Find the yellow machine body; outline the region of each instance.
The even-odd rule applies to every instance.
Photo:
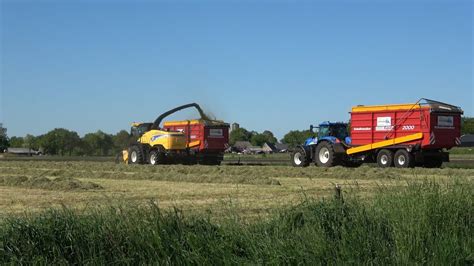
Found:
[[[186,143],[186,139],[184,133],[180,132],[172,132],[160,130],[151,130],[144,133],[137,141],[142,144],[147,144],[151,147],[156,147],[160,146],[167,150],[183,150],[187,148]]]
[[[148,130],[148,123],[141,123],[133,122],[132,125],[132,130],[137,130],[140,136],[136,141],[141,144],[145,144],[150,146],[150,148],[160,146],[166,150],[183,150],[187,148],[186,144],[186,140],[185,136],[183,132],[154,129]]]

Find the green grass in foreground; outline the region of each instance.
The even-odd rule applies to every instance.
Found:
[[[178,210],[164,212],[152,204],[145,208],[130,206],[93,209],[86,214],[79,214],[69,209],[51,210],[38,215],[9,218],[0,222],[0,263],[66,264],[126,264],[149,263],[180,264],[325,264],[358,263],[381,264],[470,264],[474,263],[473,194],[474,185],[470,184],[441,184],[426,182],[422,184],[411,184],[403,190],[391,191],[382,187],[369,204],[345,193],[345,200],[306,201],[297,206],[284,210],[267,220],[249,224],[242,223],[237,214],[230,212],[226,218],[215,221],[211,213],[207,216],[187,216]]]

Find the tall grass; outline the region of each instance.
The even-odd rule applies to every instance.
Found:
[[[474,209],[472,192],[474,188],[472,184],[443,185],[431,182],[420,184],[410,184],[405,190],[391,191],[382,187],[370,203],[360,201],[355,197],[344,193],[344,200],[331,199],[322,201],[306,200],[299,205],[282,211],[269,219],[246,224],[234,213],[218,220],[210,214],[206,216],[187,216],[177,209],[165,212],[152,203],[147,208],[135,208],[131,206],[94,209],[86,214],[79,214],[66,208],[59,210],[50,210],[39,215],[10,218],[0,222],[0,263],[23,263],[46,264],[54,263],[109,264],[161,263],[168,264],[331,264],[351,263],[378,264],[472,264],[474,260],[473,219]]]

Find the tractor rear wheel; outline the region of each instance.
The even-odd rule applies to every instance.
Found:
[[[404,149],[400,149],[395,153],[394,157],[394,161],[395,167],[400,168],[405,168],[414,167],[415,165],[415,159],[413,155]]]
[[[379,167],[384,168],[391,167],[393,164],[393,152],[387,149],[383,149],[379,151],[377,155],[377,163]]]
[[[129,163],[132,164],[142,164],[144,163],[143,154],[141,150],[138,146],[133,146],[129,148]]]
[[[297,148],[291,155],[291,156],[292,165],[295,167],[307,167],[309,164],[304,151],[302,148]]]
[[[321,167],[330,167],[338,164],[338,161],[336,156],[335,155],[334,149],[331,143],[325,141],[320,143],[319,143],[316,149],[316,164]]]

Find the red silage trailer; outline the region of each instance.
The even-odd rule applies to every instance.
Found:
[[[198,119],[200,120],[194,120],[174,121],[164,122],[163,126],[164,130],[184,132],[187,139],[187,147],[189,147],[189,152],[193,155],[198,162],[206,164],[219,164],[223,160],[224,152],[229,146],[228,144],[229,140],[229,124],[219,121]]]
[[[429,167],[440,167],[443,161],[449,161],[449,153],[445,151],[460,144],[461,126],[461,116],[463,112],[459,107],[431,100],[423,99],[414,104],[383,105],[371,106],[357,106],[352,108],[351,117],[351,148],[347,149],[347,154],[353,156],[362,156],[373,159],[382,167],[387,167],[393,165],[400,167],[408,167],[418,165]]]

